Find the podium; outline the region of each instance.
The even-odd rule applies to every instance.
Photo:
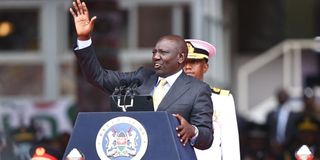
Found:
[[[196,158],[193,148],[190,144],[183,146],[178,137],[175,129],[179,122],[170,114],[166,112],[148,112],[81,112],[79,113],[70,139],[64,154],[64,159],[73,148],[77,149],[85,155],[86,160],[132,160],[165,160],[195,160]]]

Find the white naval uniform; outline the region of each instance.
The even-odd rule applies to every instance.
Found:
[[[232,94],[227,90],[222,90],[217,88],[213,88],[212,91],[213,92],[211,96],[214,108],[213,122],[214,134],[214,138],[212,146],[206,150],[202,150],[194,149],[198,160],[240,160],[239,136],[236,116],[234,100]]]

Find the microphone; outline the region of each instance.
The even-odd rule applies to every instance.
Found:
[[[121,91],[122,93],[124,89],[127,85],[128,84],[126,80],[125,79],[121,79],[120,82],[120,86],[118,86],[115,88],[113,94],[112,92],[112,96],[117,95],[121,95]]]
[[[123,93],[125,88],[127,87],[128,83],[125,79],[121,79],[120,82],[119,92],[118,95],[124,94]]]
[[[129,107],[133,107],[135,92],[134,92],[136,88],[142,84],[141,80],[137,78],[134,78],[126,89],[126,92],[124,96],[124,109],[125,107],[124,111],[126,111],[126,108]],[[127,106],[126,101],[126,99],[129,94],[130,96],[130,100],[131,98],[129,106]]]
[[[130,84],[126,89],[126,95],[130,94],[130,93],[134,94],[134,90],[142,84],[142,81],[138,78],[134,78]]]

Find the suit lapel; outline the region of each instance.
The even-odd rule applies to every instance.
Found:
[[[182,73],[177,79],[171,87],[170,89],[163,99],[159,105],[158,110],[158,111],[162,111],[165,110],[173,103],[183,94],[190,88],[190,79],[188,79],[186,74],[183,71]]]

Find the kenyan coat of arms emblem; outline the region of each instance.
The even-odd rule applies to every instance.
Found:
[[[139,160],[142,158],[146,151],[148,143],[148,137],[145,129],[140,122],[130,117],[117,117],[110,120],[103,125],[100,129],[97,135],[96,140],[96,150],[100,159],[103,160]]]

